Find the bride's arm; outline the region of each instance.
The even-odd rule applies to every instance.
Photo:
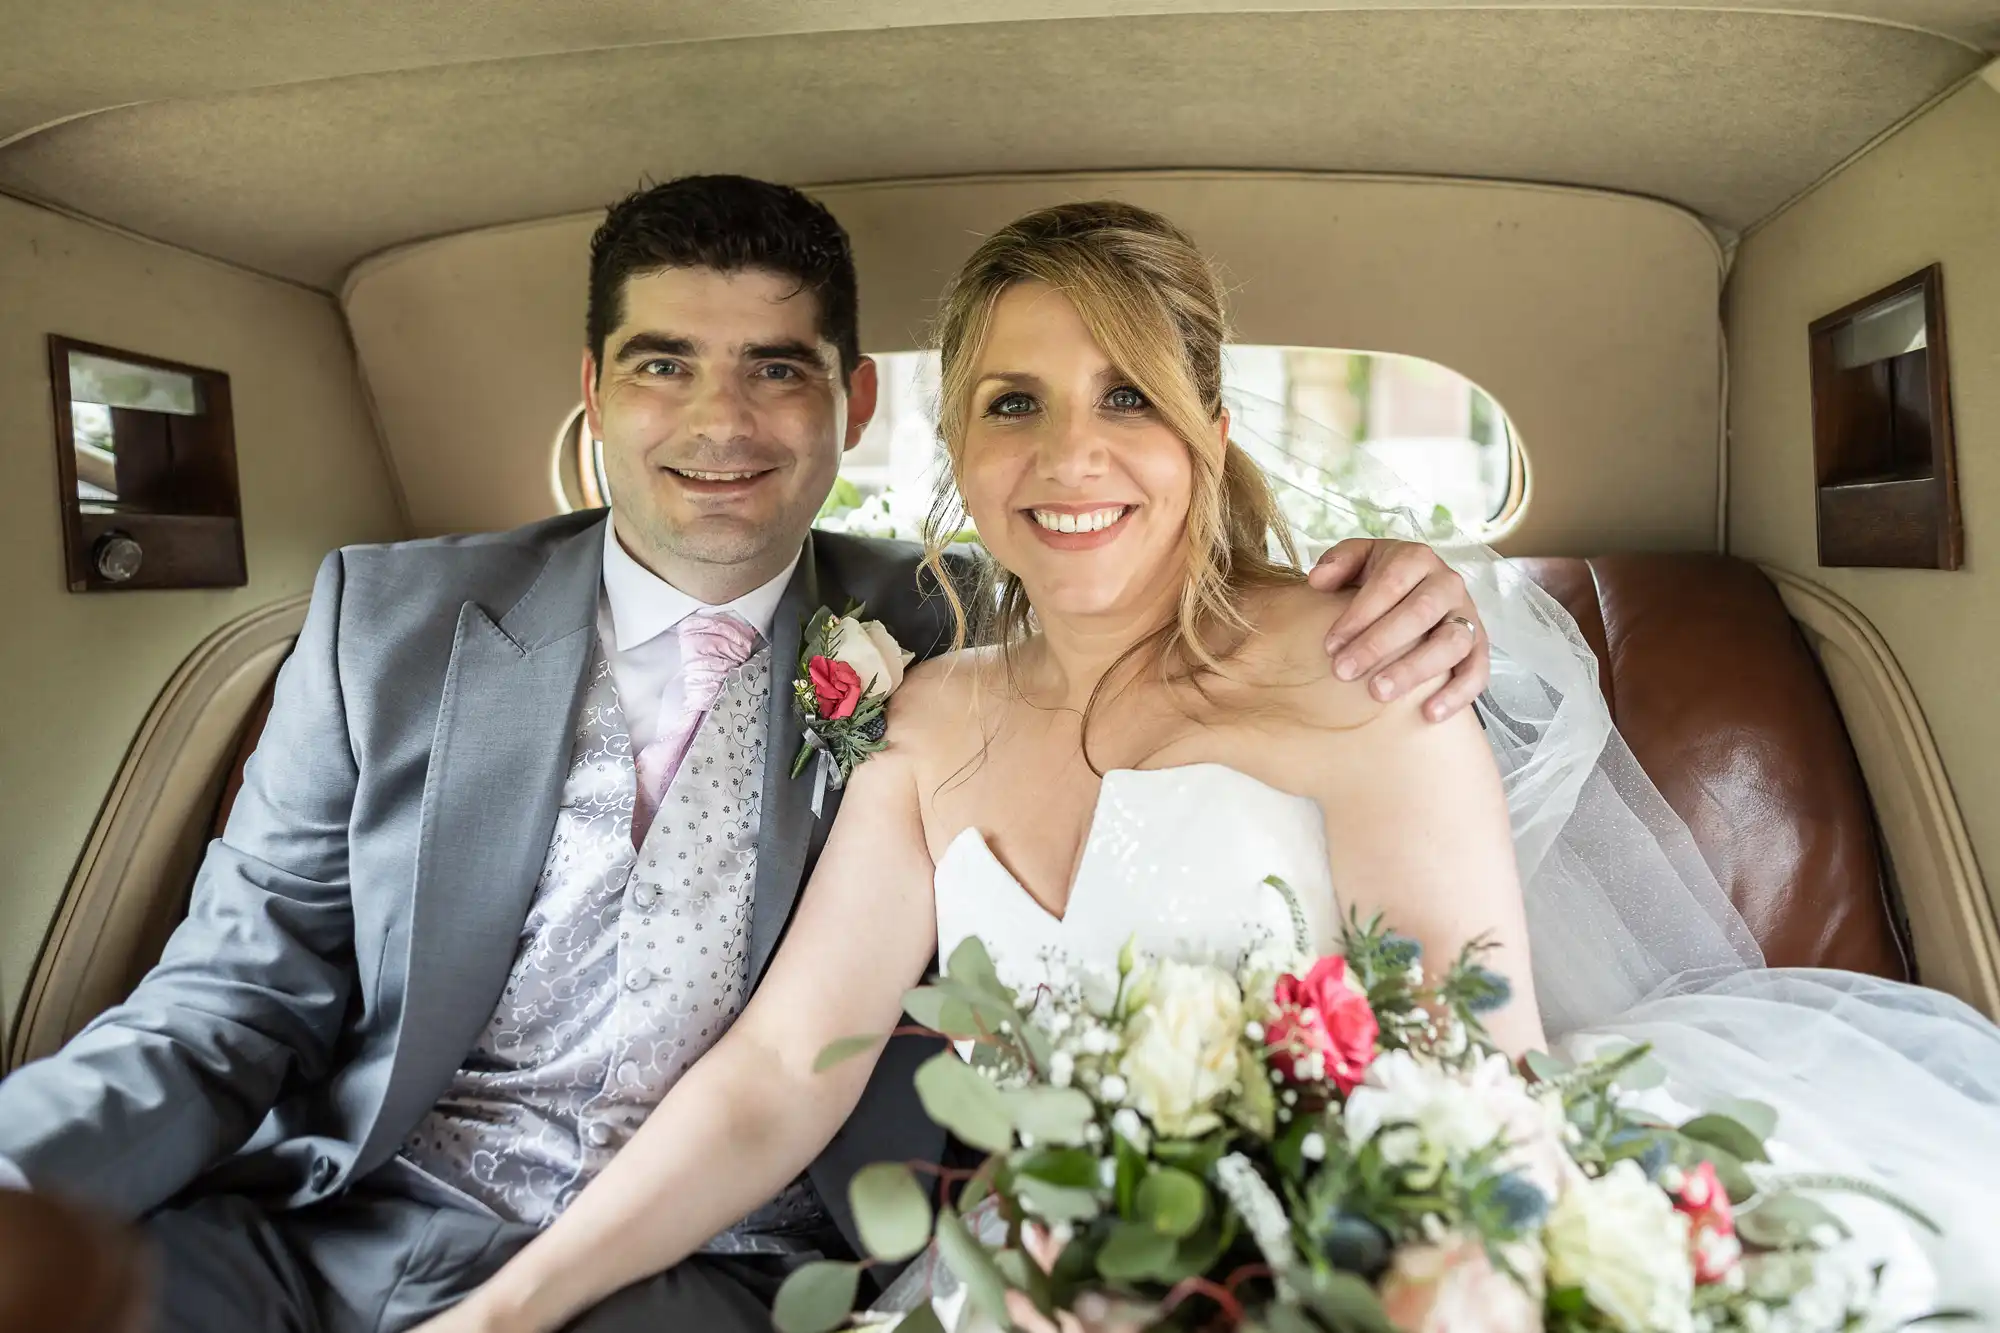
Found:
[[[1507,805],[1496,763],[1476,717],[1469,709],[1437,724],[1422,719],[1422,704],[1444,682],[1438,679],[1385,706],[1370,700],[1360,687],[1320,676],[1294,694],[1312,725],[1291,728],[1274,759],[1291,770],[1278,783],[1316,798],[1324,813],[1333,879],[1343,913],[1352,908],[1364,919],[1378,911],[1391,929],[1420,941],[1428,971],[1438,975],[1468,942],[1484,934],[1496,946],[1485,962],[1511,982],[1513,999],[1485,1021],[1494,1041],[1513,1057],[1546,1044],[1532,982],[1527,924]],[[1288,650],[1300,675],[1312,666],[1319,633],[1309,619]]]
[[[892,1030],[906,989],[918,982],[935,950],[933,866],[923,835],[912,763],[893,747],[858,767],[783,946],[748,1006],[717,1044],[685,1073],[630,1141],[554,1223],[468,1300],[464,1328],[551,1331],[631,1282],[663,1272],[793,1180],[829,1142],[859,1100],[875,1060],[857,1057],[818,1075],[812,1069],[822,1047],[839,1037]]]

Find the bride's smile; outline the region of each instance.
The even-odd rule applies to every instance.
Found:
[[[1194,471],[1189,449],[1131,375],[1110,360],[1075,303],[1048,283],[1024,282],[1008,289],[996,300],[976,368],[964,439],[960,483],[968,512],[996,560],[1020,579],[1038,609],[1060,615],[1154,619],[1169,603],[1182,568]]]

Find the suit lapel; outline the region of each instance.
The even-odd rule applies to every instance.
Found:
[[[404,1004],[392,1078],[378,1127],[399,1136],[434,1103],[494,1012],[542,869],[573,747],[573,728],[593,650],[604,531],[600,523],[562,541],[529,592],[497,622],[474,601],[461,605],[423,795]]]
[[[804,735],[792,696],[805,620],[823,604],[838,609],[843,592],[826,581],[816,559],[813,538],[809,538],[772,623],[772,684],[750,938],[749,983],[753,989],[763,975],[798,897],[805,867],[835,813],[837,793],[828,792],[821,816],[815,819],[811,806],[816,771],[810,763],[796,779],[790,773]]]

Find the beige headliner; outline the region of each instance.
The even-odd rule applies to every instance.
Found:
[[[1916,106],[1975,70],[2000,35],[1997,0],[1837,0],[1760,6],[1624,3],[1511,8],[1403,0],[1098,0],[1092,3],[865,0],[836,7],[796,0],[591,0],[554,7],[525,0],[404,5],[385,0],[289,13],[281,24],[256,0],[104,1],[36,7],[8,24],[0,74],[0,188],[331,291],[359,258],[416,238],[597,207],[644,177],[725,168],[809,183],[1018,171],[1198,167],[1430,173],[1577,184],[1669,199],[1731,230],[1761,218]]]
[[[1521,434],[1533,469],[1530,502],[1506,547],[1543,553],[1713,548],[1717,494],[1721,260],[1712,237],[1689,215],[1658,203],[1568,189],[1459,182],[1209,172],[1087,175],[830,187],[819,194],[853,234],[861,282],[863,344],[879,351],[919,345],[942,283],[983,235],[1025,210],[1060,199],[1114,196],[1166,211],[1225,265],[1237,335],[1247,342],[1370,348],[1426,356],[1467,374],[1497,396]],[[408,248],[363,267],[348,288],[344,305],[414,529],[421,534],[506,527],[547,513],[552,439],[577,402],[588,240],[595,215],[490,230]]]

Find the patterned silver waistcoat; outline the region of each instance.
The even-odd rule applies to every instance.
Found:
[[[721,1035],[743,1006],[772,663],[766,646],[726,678],[637,852],[630,839],[636,772],[612,674],[601,650],[593,667],[553,836],[504,994],[485,1031],[446,1094],[402,1145],[406,1162],[502,1217],[544,1227],[554,1220],[630,1137],[677,1080]],[[826,1217],[804,1179],[709,1244],[711,1252],[777,1252],[808,1247],[795,1238],[822,1231]]]

